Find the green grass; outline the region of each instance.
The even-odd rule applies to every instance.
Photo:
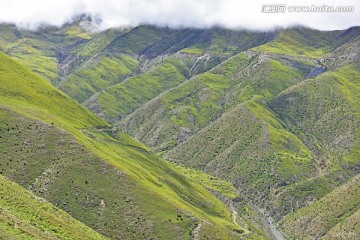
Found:
[[[313,151],[318,151],[317,149],[326,148],[329,155],[337,156],[337,152],[344,155],[340,157],[342,163],[351,165],[357,163],[358,145],[356,138],[360,132],[356,126],[360,110],[358,103],[359,97],[357,84],[359,77],[358,64],[352,64],[337,70],[326,73],[312,80],[307,81],[300,85],[285,92],[268,105],[283,119],[288,123],[292,131],[298,134],[303,141],[311,147]],[[340,138],[349,140],[352,144],[350,145],[345,141],[337,142]],[[292,99],[290,104],[287,99]],[[336,163],[332,162],[334,168]],[[345,149],[351,149],[349,152]]]
[[[2,64],[0,68],[0,77],[2,81],[6,83],[1,86],[0,91],[0,99],[2,104],[6,103],[19,111],[27,115],[33,116],[37,114],[41,114],[41,120],[49,122],[53,122],[71,132],[73,132],[91,126],[109,126],[109,124],[97,117],[91,114],[92,113],[58,90],[49,83],[45,81],[28,69],[21,66],[1,52],[0,55]],[[64,113],[64,109],[69,110]]]
[[[58,64],[59,60],[58,58],[60,53],[59,49],[68,45],[74,45],[81,40],[88,39],[90,35],[77,24],[63,26],[65,28],[53,28],[55,27],[41,28],[35,32],[22,29],[21,31],[14,26],[9,25],[1,27],[7,29],[1,33],[4,34],[1,48],[8,54],[44,77],[50,81],[55,81],[58,77],[59,68]]]
[[[178,129],[183,128],[189,129],[191,134],[205,127],[224,113],[230,110],[236,105],[248,100],[270,99],[288,87],[301,81],[307,72],[301,67],[290,67],[277,60],[269,60],[261,62],[256,69],[251,68],[259,61],[259,56],[255,56],[250,59],[246,54],[242,53],[233,57],[206,73],[200,74],[186,82],[168,91],[158,98],[141,107],[135,113],[124,119],[121,125],[124,129],[149,145],[159,152],[169,148],[174,148],[179,144],[178,137],[181,133]],[[158,129],[153,127],[156,121],[158,125],[163,126],[161,133],[157,133]],[[156,145],[154,142],[154,134],[157,139]]]
[[[305,80],[310,70],[317,66],[316,61],[309,58],[314,56],[293,52],[289,57],[258,52],[251,55],[240,54],[230,58],[210,71],[203,73],[176,87],[155,99],[150,101],[123,120],[120,126],[170,160],[201,170],[232,182],[240,192],[240,196],[247,196],[259,206],[268,210],[277,221],[288,213],[319,199],[356,174],[354,166],[358,163],[357,122],[356,84],[358,77],[356,64],[347,66],[343,70],[335,71],[330,70],[314,78]],[[313,46],[330,50],[325,38],[323,42]],[[312,45],[314,35],[307,44]],[[334,77],[339,72],[343,77]],[[304,44],[303,39],[298,39],[299,43]]]
[[[190,139],[171,150],[165,156],[170,160],[181,163],[187,166],[203,170],[210,174],[229,181],[238,184],[237,188],[240,192],[241,197],[248,196],[257,192],[265,193],[276,178],[267,170],[273,163],[273,151],[269,143],[264,142],[263,136],[267,129],[244,105],[240,105],[222,116],[221,118],[203,129]]]
[[[322,239],[329,239],[327,240],[334,239],[339,239],[337,240],[346,239],[350,239],[360,235],[358,234],[360,234],[358,226],[359,222],[358,220],[360,217],[360,211],[359,209],[351,215],[347,217],[341,221],[328,231],[325,236],[322,237]]]
[[[1,213],[0,218],[0,238],[3,239],[83,239],[108,239],[76,220],[62,210],[55,207],[45,200],[40,198],[26,190],[19,185],[10,181],[6,178],[0,175],[0,209]]]
[[[125,173],[100,158],[83,145],[73,136],[52,124],[42,122],[38,120],[26,117],[7,109],[1,109],[0,133],[1,155],[1,161],[0,166],[1,172],[12,180],[31,190],[38,195],[49,200],[55,205],[70,213],[77,219],[106,235],[111,237],[120,236],[125,239],[140,238],[147,236],[153,237],[158,236],[166,227],[166,233],[170,235],[176,235],[175,227],[179,227],[179,231],[184,231],[179,223],[170,223],[160,215],[151,212],[157,202],[163,202],[157,195],[148,191],[139,185]],[[142,146],[128,136],[122,134],[119,138],[123,143],[120,147],[134,148],[142,150]],[[175,216],[176,208],[170,205],[163,207],[163,212]],[[153,225],[158,222],[165,222],[157,230]],[[157,209],[162,207],[157,205]]]
[[[239,196],[239,194],[231,183],[214,176],[212,176],[200,170],[189,168],[188,168],[184,166],[173,164],[177,172],[178,172],[201,184],[202,185],[206,188],[218,192],[223,196],[228,198],[233,199]]]
[[[16,41],[18,37],[16,35],[14,30],[15,28],[15,26],[11,24],[1,24],[0,27],[1,34],[0,39],[0,48],[3,52],[4,51],[6,50],[9,43]]]
[[[118,35],[127,30],[112,29],[102,32],[92,32],[85,29],[80,25],[88,23],[78,21],[71,24],[67,24],[60,28],[54,27],[44,27],[40,28],[36,31],[30,31],[23,29],[19,30],[13,25],[1,25],[2,36],[0,39],[0,47],[8,54],[20,62],[54,83],[58,82],[59,74],[63,69],[59,64],[62,58],[72,57],[76,57],[76,61],[70,64],[71,69],[70,74],[79,63],[79,59],[89,58],[104,50],[109,43]]]
[[[180,52],[187,53],[187,54],[202,55],[204,52],[204,50],[200,48],[198,48],[194,46],[195,47],[190,47],[182,49]]]
[[[82,57],[92,57],[97,54],[102,53],[111,42],[118,36],[130,30],[126,28],[124,29],[109,29],[102,32],[98,32],[98,33],[91,37],[91,39],[83,44],[76,45],[74,49],[72,49],[72,53]]]
[[[289,181],[295,174],[302,178],[311,174],[307,171],[311,166],[312,154],[300,139],[283,126],[280,120],[270,110],[255,101],[264,101],[275,96],[288,87],[301,81],[307,73],[302,67],[290,67],[277,60],[264,61],[253,70],[253,66],[258,62],[257,56],[250,58],[244,54],[239,54],[228,60],[211,71],[201,74],[185,83],[171,90],[159,99],[151,102],[132,116],[124,121],[124,128],[141,140],[149,144],[170,160],[203,170],[232,182],[241,183],[240,191],[248,194],[265,195],[272,184],[277,181]],[[186,131],[192,137],[181,142],[181,131]],[[252,99],[254,103],[245,104],[249,109],[240,104]],[[249,74],[242,74],[242,71],[251,73],[250,78]],[[161,125],[161,133],[157,132]],[[270,173],[276,171],[276,175]]]
[[[165,104],[167,108],[172,110],[178,108],[179,113],[173,116],[172,120],[176,123],[184,127],[194,128],[195,126],[190,126],[191,122],[189,122],[190,116],[195,116],[196,125],[200,125],[202,127],[209,123],[214,115],[215,115],[221,110],[218,104],[224,92],[237,82],[233,75],[240,69],[248,64],[248,59],[245,54],[241,54],[234,57],[224,64],[218,67],[213,71],[198,75],[197,77],[174,89],[167,93],[161,100]]]
[[[68,35],[75,37],[78,37],[84,39],[91,39],[93,34],[92,33],[87,31],[82,27],[78,24],[68,24],[70,25],[65,25],[61,30],[62,33]]]
[[[263,44],[272,39],[272,35],[267,33],[261,32],[237,30],[239,31],[231,31],[227,29],[223,29],[214,27],[211,32],[212,36],[212,43],[208,50],[211,54],[219,54],[231,56],[235,55],[241,52],[249,49]]]
[[[339,69],[322,74],[314,79],[308,80],[289,88],[283,92],[273,100],[267,104],[287,126],[289,131],[296,135],[307,147],[312,153],[313,158],[310,164],[306,165],[309,167],[308,174],[315,176],[290,185],[276,188],[274,191],[273,201],[276,206],[276,212],[289,213],[298,208],[304,207],[311,201],[315,201],[321,198],[352,177],[357,173],[353,166],[359,163],[358,143],[357,138],[359,129],[357,127],[359,108],[356,102],[357,96],[356,83],[359,78],[356,64],[352,64]],[[293,171],[288,171],[288,173],[293,173]],[[277,214],[277,218],[281,217]]]

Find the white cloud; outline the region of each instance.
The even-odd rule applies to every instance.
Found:
[[[194,27],[198,28],[209,27],[216,25],[232,28],[261,29],[269,29],[275,27],[284,27],[299,24],[323,30],[342,29],[360,24],[360,0],[294,0],[288,1],[282,0],[254,0],[246,2],[238,0],[0,0],[0,22],[10,22],[22,27],[35,28],[41,24],[60,25],[69,20],[77,14],[86,13],[100,16],[103,20],[102,28],[117,27],[126,25],[153,24],[161,26],[180,27]],[[300,6],[322,5],[339,6],[354,6],[354,12],[348,13],[292,13],[288,12],[282,13],[261,13],[262,4],[282,4]]]

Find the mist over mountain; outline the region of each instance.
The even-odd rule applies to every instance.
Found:
[[[271,2],[263,0],[258,0],[250,2],[245,2],[234,0],[212,0],[208,1],[198,0],[154,0],[150,1],[144,0],[136,1],[122,0],[118,1],[108,0],[99,1],[71,0],[56,1],[36,0],[31,1],[21,0],[8,1],[1,0],[0,22],[13,23],[21,27],[35,29],[43,24],[60,26],[75,16],[85,14],[102,19],[101,28],[104,29],[113,27],[136,26],[146,24],[156,25],[162,27],[208,28],[216,26],[235,29],[262,30],[268,30],[277,27],[287,27],[295,25],[301,25],[322,30],[328,30],[343,29],[360,24],[360,2],[355,0],[305,0],[298,2]],[[354,8],[349,12],[337,12],[325,11],[313,12],[309,11],[289,12],[288,6],[312,7],[310,6],[349,7]],[[284,12],[269,13],[266,6],[272,6],[276,8],[279,5],[286,5]]]

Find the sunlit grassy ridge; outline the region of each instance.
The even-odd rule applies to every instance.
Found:
[[[47,51],[50,53],[44,53],[44,48],[49,49],[54,46],[41,39],[26,38],[24,39],[20,39],[15,42],[11,43],[7,45],[6,53],[12,56],[16,59],[21,63],[27,65],[45,77],[50,80],[56,78],[58,69],[57,60],[53,52]]]
[[[187,78],[206,71],[217,65],[227,58],[243,50],[267,41],[273,37],[271,33],[250,32],[242,31],[229,31],[217,28],[207,30],[187,29],[165,29],[147,25],[117,32],[118,36],[112,35],[113,41],[100,51],[100,56],[96,56],[96,49],[89,51],[87,45],[94,45],[93,41],[106,43],[98,36],[73,51],[77,53],[79,49],[83,49],[86,53],[93,52],[93,56],[88,60],[82,58],[75,60],[74,64],[79,61],[85,61],[80,63],[80,67],[64,79],[65,83],[60,88],[74,98],[82,102],[96,92],[93,98],[85,103],[88,107],[108,120],[114,122],[133,111],[147,101],[167,90],[180,84]],[[203,54],[191,56],[179,53],[187,53],[181,49],[200,49]],[[134,76],[122,84],[116,84],[125,79],[124,72],[127,77]],[[137,60],[138,68],[134,65],[128,66],[129,59],[133,62]],[[169,69],[170,64],[174,65],[178,70]],[[168,54],[176,54],[176,59],[172,56],[168,58]],[[106,70],[110,74],[103,74]],[[125,62],[126,68],[122,67]],[[106,52],[106,57],[102,55]],[[144,92],[145,87],[148,91]],[[155,65],[159,67],[154,69]]]
[[[0,89],[0,97],[2,104],[6,103],[22,113],[32,116],[36,115],[38,110],[39,118],[48,122],[54,122],[69,131],[76,131],[87,127],[104,126],[108,126],[110,125],[96,116],[92,115],[90,111],[83,107],[55,88],[48,82],[45,81],[28,69],[23,67],[8,57],[4,53],[0,53],[1,60],[0,72],[0,76],[3,84]],[[67,112],[63,110],[67,108]]]
[[[87,240],[94,239],[108,239],[76,220],[62,210],[55,207],[49,203],[26,190],[17,184],[12,182],[0,175],[0,207],[1,211],[0,220],[0,238],[3,239],[57,239],[82,239]]]
[[[312,155],[302,141],[289,131],[284,124],[265,106],[259,105],[255,101],[263,101],[272,98],[288,87],[303,80],[309,70],[301,65],[294,67],[283,61],[272,59],[267,59],[265,55],[249,55],[242,53],[235,56],[208,72],[199,75],[179,86],[167,92],[162,96],[151,101],[125,119],[122,126],[129,132],[159,151],[171,149],[165,156],[174,161],[180,162],[188,166],[195,167],[237,183],[236,187],[244,192],[262,196],[267,194],[270,186],[277,181],[290,181],[294,174],[302,178],[309,175],[310,162]]]
[[[354,112],[354,116],[358,119],[360,118],[360,70],[359,72],[360,64],[356,63],[345,67],[334,73],[334,76],[341,87],[342,91],[346,98],[351,104]],[[351,151],[344,156],[344,162],[349,165],[358,164],[359,162],[358,156],[360,155],[360,143],[358,142],[352,145]],[[356,129],[355,133],[358,138],[360,135],[360,129]]]
[[[200,220],[204,220],[214,225],[217,237],[226,236],[240,237],[235,233],[231,233],[234,228],[244,233],[248,232],[234,222],[227,207],[199,184],[180,174],[169,164],[148,153],[145,147],[125,135],[114,135],[100,129],[109,127],[108,124],[53,87],[49,83],[1,53],[0,79],[2,83],[0,87],[0,99],[2,107],[5,107],[2,120],[2,134],[7,141],[1,143],[10,147],[11,151],[5,150],[2,160],[2,173],[28,187],[30,183],[35,191],[67,210],[78,219],[108,236],[113,237],[119,234],[125,237],[136,236],[140,237],[149,234],[162,238],[178,235],[174,229],[179,227],[187,239],[191,237],[193,226]],[[121,220],[121,211],[130,211],[132,207],[124,207],[132,198],[137,209],[144,214],[145,219],[149,218],[151,223],[148,230],[132,226],[132,223],[110,224],[116,213]],[[125,189],[130,189],[129,196],[121,189],[113,191],[117,173],[114,168],[125,172],[122,178]],[[61,133],[63,140],[67,138],[75,144],[66,149],[57,137],[58,126],[71,134],[65,132]],[[24,151],[21,141],[30,142],[38,144],[29,156],[29,149]],[[108,209],[121,194],[123,199],[119,208]],[[50,150],[59,157],[47,162]],[[34,118],[54,125],[54,126],[40,122],[31,124]],[[14,116],[5,109],[10,108],[17,112]],[[53,135],[38,135],[49,131],[54,131]],[[20,116],[16,117],[18,113],[28,116],[29,120]],[[39,137],[30,141],[31,136]],[[143,219],[140,214],[138,222]],[[40,144],[43,140],[45,145]],[[176,214],[180,215],[175,219]]]
[[[149,145],[155,147],[155,150],[161,151],[170,145],[172,148],[182,142],[181,131],[177,131],[182,128],[186,134],[191,135],[195,134],[198,130],[203,128],[219,117],[225,112],[231,109],[238,104],[251,99],[269,99],[291,85],[302,80],[306,73],[306,69],[290,67],[277,60],[272,60],[260,61],[263,56],[259,55],[249,56],[245,53],[241,53],[229,59],[225,62],[208,72],[201,74],[174,88],[136,110],[133,114],[129,115],[122,123],[124,129]],[[160,121],[161,125],[154,126],[154,123]],[[158,138],[156,145],[153,141]],[[163,130],[159,131],[160,126]]]
[[[359,64],[355,63],[344,67],[331,72],[327,73],[285,92],[269,104],[271,108],[277,112],[288,124],[294,132],[301,131],[306,133],[299,132],[307,142],[316,143],[312,148],[321,147],[333,148],[333,151],[352,148],[349,154],[346,150],[344,158],[345,164],[351,163],[351,156],[357,155],[358,144],[355,140],[355,135],[358,135],[358,129],[355,127],[359,113],[360,108],[358,103],[359,97],[358,91],[359,71]],[[349,139],[353,142],[351,145],[343,139]],[[307,105],[301,105],[302,101],[307,101]],[[293,99],[290,103],[288,99]],[[339,142],[339,138],[344,140]]]

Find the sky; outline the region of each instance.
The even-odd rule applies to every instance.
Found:
[[[101,19],[100,28],[104,29],[112,27],[135,26],[142,24],[150,24],[177,28],[181,27],[206,28],[217,26],[229,28],[257,30],[270,30],[277,27],[290,27],[296,25],[301,25],[322,30],[330,30],[343,29],[353,26],[360,26],[360,0],[253,0],[249,1],[237,0],[0,0],[0,22],[13,23],[23,28],[35,29],[43,24],[60,26],[77,15],[84,13]],[[294,7],[311,7],[329,6],[334,7],[351,7],[353,12],[314,12],[294,11]]]

